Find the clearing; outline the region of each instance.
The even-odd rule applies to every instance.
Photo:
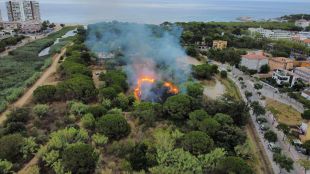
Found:
[[[300,113],[291,106],[284,104],[270,98],[267,98],[266,101],[266,107],[276,118],[278,122],[286,124],[290,126],[293,126],[300,125],[302,121],[301,113]]]

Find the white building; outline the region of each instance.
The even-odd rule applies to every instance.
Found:
[[[295,67],[294,73],[302,80],[306,83],[309,84],[310,82],[310,67],[297,67],[296,69]]]
[[[273,33],[270,38],[275,40],[284,39],[291,39],[292,37],[292,32],[284,30],[273,30]]]
[[[41,20],[40,13],[40,7],[38,2],[36,1],[23,1],[23,5],[25,21],[39,21]]]
[[[243,55],[241,61],[241,66],[247,67],[249,70],[253,70],[260,71],[260,69],[263,65],[267,65],[268,63],[268,59],[264,53],[265,52],[259,51],[255,52],[249,53],[247,55]]]
[[[304,28],[308,27],[310,25],[310,21],[308,21],[304,19],[300,19],[300,20],[295,21],[295,26],[296,26]]]
[[[266,29],[259,27],[261,28],[250,28],[248,29],[253,37],[254,36],[257,34],[261,35],[263,37],[269,38],[273,35],[273,31],[271,30]]]
[[[30,0],[21,1],[13,0],[15,1],[10,1],[6,2],[6,6],[8,15],[8,20],[11,21],[39,21],[41,20],[40,11],[40,7],[38,2],[36,1],[28,1]]]
[[[287,72],[283,70],[278,69],[274,71],[272,77],[276,82],[278,85],[282,85],[286,83],[290,83],[290,79],[291,77]]]
[[[310,90],[308,89],[305,90],[300,94],[308,100],[310,100]]]
[[[293,34],[292,32],[284,30],[272,30],[266,29],[259,27],[261,28],[251,28],[247,29],[250,31],[252,37],[253,36],[254,36],[258,34],[259,35],[263,37],[272,39],[276,40],[283,39],[291,39],[291,38]]]
[[[15,21],[22,21],[22,7],[20,2],[18,1],[8,1],[7,3],[6,1],[6,6],[8,15],[8,19],[10,22]]]

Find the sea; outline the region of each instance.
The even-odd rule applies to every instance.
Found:
[[[310,14],[310,0],[74,0],[56,0],[51,1],[40,0],[42,18],[57,23],[73,23],[86,24],[104,21],[111,21],[115,20],[125,22],[148,23],[155,24],[159,24],[166,21],[173,22],[204,21],[202,22],[213,21],[236,21],[238,17],[246,16],[251,17],[256,20],[276,18],[285,15],[301,13],[306,13]],[[4,2],[0,2],[2,14],[5,21],[6,13]]]

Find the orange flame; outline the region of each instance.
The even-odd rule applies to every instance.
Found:
[[[180,93],[179,92],[178,86],[177,88],[174,84],[173,84],[170,82],[165,82],[164,85],[165,87],[169,88],[169,93],[176,94]]]
[[[136,87],[134,91],[135,98],[138,100],[140,100],[141,92],[141,85],[144,83],[148,83],[153,84],[155,81],[155,79],[151,77],[143,77],[139,79]]]
[[[142,94],[141,88],[142,84],[147,83],[151,84],[155,83],[155,79],[151,77],[141,77],[143,78],[139,78],[138,81],[136,88],[134,90],[134,95],[137,100],[140,100],[140,98]],[[170,82],[166,82],[162,85],[165,87],[169,88],[169,91],[168,92],[172,94],[178,94],[179,92],[179,88],[172,83]]]

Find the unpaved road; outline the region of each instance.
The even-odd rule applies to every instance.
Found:
[[[8,114],[10,109],[17,107],[21,107],[25,105],[32,97],[32,95],[35,89],[39,88],[38,87],[43,85],[50,76],[54,73],[56,73],[58,65],[58,61],[59,61],[61,56],[65,54],[66,49],[63,49],[60,54],[57,54],[53,56],[51,66],[44,71],[39,79],[29,88],[27,90],[17,101],[10,105],[9,106],[7,110],[0,115],[0,124],[4,124],[3,123],[6,119],[6,115]]]

